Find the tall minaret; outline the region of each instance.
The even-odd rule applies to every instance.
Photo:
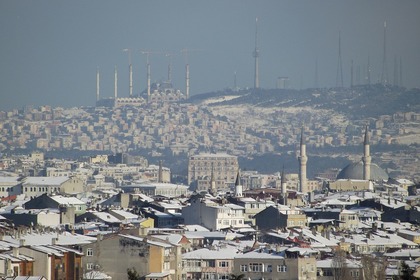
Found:
[[[210,182],[210,192],[213,194],[215,194],[216,190],[216,183],[214,173],[214,168],[212,163],[211,179]]]
[[[115,66],[114,71],[114,97],[115,101],[117,99],[118,91],[118,81],[117,70],[117,66]]]
[[[384,34],[383,49],[383,53],[382,70],[381,79],[381,83],[385,85],[388,84],[388,76],[387,65],[386,42],[386,20],[384,23]]]
[[[287,186],[284,170],[284,165],[282,170],[281,177],[281,191],[284,201],[284,205],[287,205]]]
[[[256,22],[255,37],[255,48],[253,54],[254,59],[255,57],[254,82],[254,88],[258,89],[259,87],[259,57],[258,38],[258,18],[256,18]]]
[[[189,64],[186,64],[186,91],[185,96],[186,94],[186,99],[190,98],[189,97],[190,85],[190,75]]]
[[[362,159],[363,163],[364,163],[363,178],[365,180],[370,180],[371,163],[370,148],[370,141],[369,137],[368,126],[366,126],[364,140],[364,155]]]
[[[96,101],[99,101],[100,95],[100,75],[99,70],[97,67],[96,78]]]
[[[158,183],[162,183],[163,181],[163,171],[162,160],[159,161],[158,177]]]
[[[299,174],[300,186],[299,191],[304,193],[305,192],[306,192],[307,185],[306,168],[307,161],[306,150],[306,145],[304,135],[304,127],[302,127],[300,143],[300,154],[299,159],[300,167]]]
[[[147,93],[148,101],[150,101],[151,89],[151,72],[150,65],[151,64],[147,63]]]
[[[130,62],[129,69],[129,96],[132,97],[133,95],[133,70],[132,65]]]
[[[240,183],[240,172],[238,169],[235,185],[235,197],[242,197],[243,195],[243,187]]]

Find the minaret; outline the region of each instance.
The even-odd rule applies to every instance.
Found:
[[[388,84],[388,78],[387,65],[386,42],[386,20],[384,23],[384,33],[383,50],[383,57],[382,66],[381,83],[384,85]]]
[[[151,89],[151,72],[150,65],[151,64],[147,63],[147,95],[148,101],[150,101]]]
[[[162,183],[163,181],[163,173],[162,160],[160,160],[159,163],[158,178],[158,183]]]
[[[132,97],[133,95],[133,72],[132,65],[130,62],[129,69],[129,96]]]
[[[118,81],[117,70],[117,66],[115,66],[114,71],[114,97],[115,101],[117,99],[118,91]]]
[[[99,101],[100,95],[100,75],[99,70],[97,67],[96,78],[96,101]]]
[[[284,170],[284,164],[283,167],[281,175],[281,191],[284,201],[284,205],[287,205],[287,186]]]
[[[214,175],[214,168],[212,163],[211,179],[210,182],[210,192],[213,194],[215,194],[216,188],[216,183]]]
[[[338,61],[337,68],[336,83],[336,87],[343,87],[343,74],[342,67],[341,50],[341,32],[339,32],[338,53]]]
[[[190,84],[189,64],[186,64],[186,93],[185,91],[186,99],[188,99],[189,98]]]
[[[235,197],[243,197],[243,187],[240,183],[240,172],[238,169],[235,185]]]
[[[366,126],[364,140],[364,155],[362,159],[363,163],[364,163],[363,178],[365,180],[370,180],[371,163],[370,148],[370,141],[369,137],[368,126]]]
[[[306,145],[304,135],[304,129],[302,126],[300,145],[300,154],[299,159],[300,167],[299,174],[300,186],[299,191],[304,193],[305,192],[306,192],[307,183],[306,170],[307,159],[306,152]]]
[[[256,27],[255,32],[255,48],[253,54],[254,59],[255,57],[255,61],[254,78],[254,88],[257,89],[259,88],[259,57],[258,38],[258,18],[256,18],[256,24],[255,22]]]
[[[351,60],[351,76],[350,87],[353,88],[354,84],[353,68],[353,60]]]

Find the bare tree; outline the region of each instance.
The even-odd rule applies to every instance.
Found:
[[[372,255],[364,255],[361,257],[362,269],[363,279],[368,280],[376,279],[375,278],[374,259]]]
[[[384,257],[379,257],[372,255],[363,255],[361,259],[362,267],[363,279],[366,280],[378,280],[385,279],[386,277],[386,269],[388,265],[387,259]]]
[[[347,263],[346,252],[340,248],[337,248],[334,253],[334,256],[332,261],[332,265],[333,279],[336,280],[347,280],[351,279],[350,272],[347,266]]]

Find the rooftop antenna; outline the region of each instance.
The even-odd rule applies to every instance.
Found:
[[[96,101],[99,101],[100,95],[100,78],[99,67],[97,67],[96,76]]]
[[[128,53],[129,71],[129,96],[132,97],[133,93],[133,74],[131,58],[131,49],[129,48],[125,48],[127,49],[123,49],[123,52],[127,52]]]
[[[383,50],[383,55],[382,68],[381,81],[383,85],[386,85],[388,82],[388,74],[387,70],[386,51],[386,20],[384,23],[384,33]]]
[[[398,80],[398,68],[397,57],[395,54],[394,59],[394,78],[393,82],[394,86],[398,86],[399,85]]]
[[[114,71],[114,97],[115,101],[117,99],[118,89],[118,80],[117,67],[115,64]]]
[[[370,56],[368,55],[367,70],[367,84],[370,85],[371,83],[371,75],[370,60]]]
[[[338,45],[338,63],[337,68],[336,83],[336,87],[343,87],[343,74],[342,67],[341,50],[341,33],[339,30]]]
[[[399,70],[399,84],[402,88],[403,84],[403,80],[402,65],[402,59],[400,55],[400,62],[399,67],[400,65]]]
[[[254,88],[257,89],[259,88],[259,58],[260,52],[258,46],[258,18],[257,16],[255,23],[255,50],[254,48],[253,56],[255,60],[254,79]]]
[[[315,65],[315,85],[314,85],[317,90],[319,87],[318,72],[318,58],[316,58]]]

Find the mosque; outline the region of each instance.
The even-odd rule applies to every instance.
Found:
[[[351,163],[343,168],[337,175],[337,180],[342,179],[364,180],[379,181],[388,181],[389,177],[386,171],[379,167],[377,164],[371,163],[370,148],[370,141],[369,137],[368,128],[366,127],[364,139],[364,154],[363,158],[359,161],[354,163]]]

